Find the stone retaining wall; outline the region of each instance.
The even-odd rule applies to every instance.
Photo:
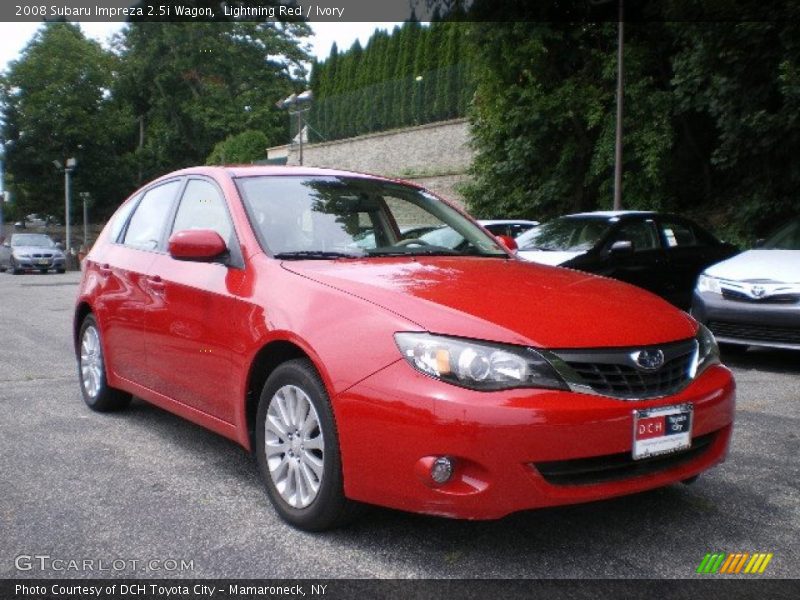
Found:
[[[459,186],[470,179],[466,172],[474,155],[469,145],[468,123],[466,119],[453,120],[371,134],[335,141],[303,145],[303,161],[305,166],[326,167],[357,171],[407,179],[418,183],[450,200],[463,203],[463,198],[459,191]],[[294,144],[289,151],[287,165],[299,165],[299,148]]]

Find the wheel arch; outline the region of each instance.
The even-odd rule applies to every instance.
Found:
[[[76,307],[74,315],[73,326],[73,344],[76,351],[78,349],[80,329],[83,322],[87,315],[94,314],[91,305],[86,301],[81,301]]]
[[[299,345],[291,341],[283,339],[279,339],[267,342],[257,353],[252,360],[247,377],[244,412],[248,449],[252,451],[255,446],[255,424],[261,392],[268,377],[279,365],[290,360],[301,358],[309,360],[313,365],[324,381],[324,376],[320,370],[319,366],[312,356]]]

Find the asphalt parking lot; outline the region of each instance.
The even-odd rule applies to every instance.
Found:
[[[707,552],[769,552],[775,555],[762,577],[797,578],[800,567],[800,353],[750,350],[742,356],[726,357],[738,381],[737,421],[729,460],[690,486],[680,485],[625,498],[587,505],[520,513],[496,522],[461,522],[372,508],[350,529],[322,534],[301,533],[283,524],[272,511],[250,457],[235,444],[136,399],[126,412],[108,416],[90,412],[81,400],[70,340],[72,310],[79,274],[0,276],[0,539],[0,578],[61,577],[329,578],[677,578],[698,577],[694,571]],[[108,570],[55,570],[53,560],[123,561]]]

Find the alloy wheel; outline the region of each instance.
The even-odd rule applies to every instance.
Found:
[[[96,398],[101,388],[103,381],[103,362],[101,346],[97,329],[93,326],[89,326],[84,331],[81,342],[80,363],[80,368],[83,385],[87,395],[92,399]]]
[[[325,454],[325,443],[318,413],[308,395],[300,388],[294,385],[285,385],[276,391],[269,403],[265,425],[264,449],[269,472],[276,489],[284,501],[295,509],[301,509],[310,505],[318,495],[323,477]]]

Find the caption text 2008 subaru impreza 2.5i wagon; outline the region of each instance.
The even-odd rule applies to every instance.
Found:
[[[86,259],[75,314],[75,344],[83,396],[90,407],[101,412],[125,407],[132,394],[238,442],[254,453],[272,503],[285,521],[313,531],[343,523],[361,502],[457,518],[491,519],[524,509],[589,501],[632,493],[691,479],[724,459],[732,433],[735,381],[719,360],[714,336],[688,316],[647,292],[597,276],[521,261],[460,211],[415,185],[355,173],[307,168],[191,168],[159,178],[130,197],[115,214]],[[456,247],[432,245],[415,234],[433,228],[453,228]]]

